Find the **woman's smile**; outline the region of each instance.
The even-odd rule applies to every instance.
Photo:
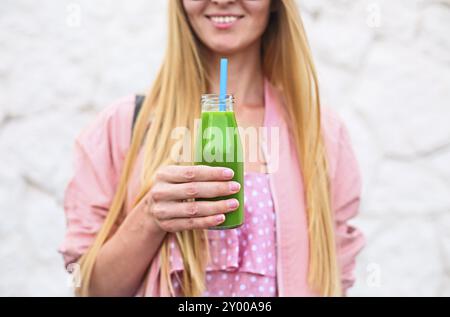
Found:
[[[236,25],[244,16],[242,15],[238,15],[226,13],[224,14],[217,14],[205,15],[206,18],[211,22],[214,27],[218,29],[223,30],[229,29]]]

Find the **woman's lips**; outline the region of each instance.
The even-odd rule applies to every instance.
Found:
[[[212,23],[216,28],[221,29],[228,29],[235,25],[243,16],[233,15],[209,15],[211,16],[206,16]]]

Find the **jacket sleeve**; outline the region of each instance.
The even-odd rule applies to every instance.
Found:
[[[354,284],[355,280],[354,272],[355,268],[355,258],[364,246],[365,242],[362,232],[348,222],[357,215],[359,211],[361,192],[361,177],[358,164],[352,148],[351,141],[346,127],[340,123],[337,151],[337,161],[335,171],[335,176],[332,182],[332,205],[335,213],[336,237],[338,256],[338,260],[340,267],[342,286],[344,293]]]
[[[65,190],[64,201],[64,208],[66,220],[66,230],[64,238],[58,250],[62,255],[66,266],[77,261],[88,249],[93,242],[107,214],[114,195],[131,136],[131,122],[134,106],[134,99],[130,97],[110,105],[98,115],[92,123],[79,134],[75,141],[74,172]]]

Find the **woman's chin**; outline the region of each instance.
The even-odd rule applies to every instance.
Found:
[[[218,55],[226,56],[230,56],[235,54],[243,50],[243,47],[239,45],[231,45],[228,43],[215,43],[213,44],[209,44],[208,46],[209,50]]]

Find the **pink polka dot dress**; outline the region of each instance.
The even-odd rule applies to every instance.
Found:
[[[211,260],[206,269],[206,289],[203,296],[208,297],[277,297],[276,278],[276,259],[275,216],[273,203],[269,185],[269,175],[261,173],[245,173],[244,180],[245,204],[244,202],[245,224],[239,228],[221,231],[213,230],[208,231],[208,236],[210,248]],[[183,265],[180,253],[174,239],[170,244],[171,276],[176,295],[180,296],[181,283]]]

